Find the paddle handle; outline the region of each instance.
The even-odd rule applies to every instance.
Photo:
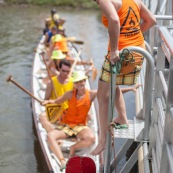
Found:
[[[81,47],[77,54],[77,56],[76,56],[71,68],[69,76],[71,76],[72,73],[77,63],[79,57],[82,51],[82,49]]]
[[[47,70],[48,75],[52,85],[54,94],[55,94],[55,97],[58,98],[58,97],[55,87],[53,83],[49,69],[47,64],[46,61],[44,54],[45,53],[41,53],[41,55],[42,57]]]
[[[41,100],[40,100],[34,96],[34,95],[24,88],[22,86],[12,79],[12,76],[10,76],[7,78],[7,82],[11,82],[15,85],[26,93],[30,96],[36,100],[41,104],[42,103]]]
[[[74,37],[67,37],[66,40],[72,43],[80,44],[84,44],[84,42],[79,40],[75,40],[77,39]]]

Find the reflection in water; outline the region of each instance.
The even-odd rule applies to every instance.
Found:
[[[0,53],[1,51],[0,60],[0,101],[1,99],[0,109],[0,173],[37,173],[35,172],[47,173],[47,168],[45,162],[35,131],[32,118],[32,110],[30,104],[31,100],[30,97],[25,94],[12,84],[7,85],[6,79],[9,74],[13,75],[13,79],[28,90],[30,90],[32,60],[34,56],[34,50],[39,40],[44,24],[44,17],[49,16],[50,9],[45,7],[23,7],[23,8],[16,6],[11,7],[5,6],[6,7],[0,6],[1,13],[0,18],[1,27],[0,28]],[[59,11],[60,15],[66,20],[65,26],[67,35],[72,36],[76,36],[76,38],[83,40],[85,44],[83,49],[82,56],[87,60],[93,57],[96,67],[100,68],[102,61],[106,51],[107,37],[105,30],[97,18],[99,12],[91,11],[67,11]],[[94,84],[95,89],[97,86],[97,80]]]

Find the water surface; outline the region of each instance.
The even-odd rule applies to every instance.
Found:
[[[6,81],[7,76],[11,74],[14,80],[30,91],[31,87],[31,69],[34,56],[34,50],[41,36],[44,25],[44,18],[49,16],[50,8],[46,7],[13,6],[0,6],[0,80],[1,78],[0,87],[0,98],[1,102],[0,107],[0,173],[44,173],[48,172],[44,158],[36,135],[32,117],[31,98],[12,84],[7,84]],[[76,10],[59,9],[58,11],[59,15],[67,21],[64,26],[66,29],[66,34],[69,36],[75,36],[76,38],[85,42],[82,53],[83,59],[88,60],[92,57],[96,67],[100,70],[104,55],[106,54],[108,34],[106,30],[102,25],[100,21],[100,12],[92,10]],[[94,89],[96,89],[98,77],[97,77],[96,81],[92,83]],[[118,143],[118,147],[122,142]]]

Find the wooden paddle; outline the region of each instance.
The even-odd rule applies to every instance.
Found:
[[[72,40],[74,41],[70,40],[69,42],[79,44],[84,44],[84,42],[79,40]]]
[[[48,118],[50,121],[50,122],[54,123],[52,122],[54,119],[56,115],[57,117],[57,113],[60,117],[62,114],[63,110],[61,105],[55,104],[47,104],[46,106],[46,110]],[[15,81],[12,79],[12,75],[8,76],[8,77],[6,81],[9,82],[7,83],[11,82],[23,91],[33,98],[41,104],[42,104],[42,101],[36,97],[31,93],[28,91],[23,87]]]
[[[70,158],[67,163],[66,165],[66,169],[65,173],[96,173],[96,166],[93,160],[89,157],[77,156],[73,156],[75,157]]]
[[[82,51],[83,47],[81,47],[78,52],[76,58],[75,56],[74,61],[71,68],[69,76],[71,76],[74,69],[77,63],[79,57]]]
[[[74,37],[67,37],[66,40],[73,43],[80,44],[84,44],[84,42],[79,40],[75,40],[77,39]]]
[[[8,83],[11,82],[15,85],[26,93],[30,96],[36,100],[41,104],[42,104],[42,101],[34,96],[33,94],[28,91],[15,81],[12,79],[12,75],[9,75],[6,80]]]

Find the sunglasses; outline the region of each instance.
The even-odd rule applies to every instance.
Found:
[[[70,73],[70,70],[66,70],[62,69],[61,68],[62,72],[66,73]]]

